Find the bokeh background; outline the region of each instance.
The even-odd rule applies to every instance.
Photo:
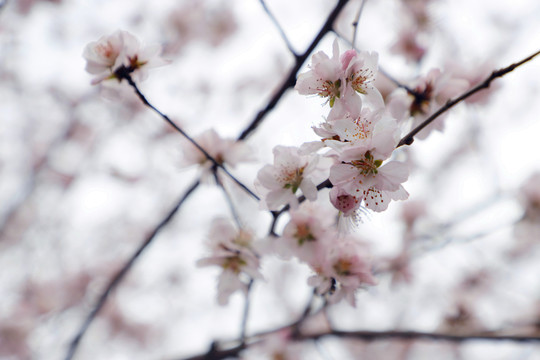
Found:
[[[9,0],[1,2],[0,26],[0,359],[61,359],[86,316],[109,281],[198,176],[199,168],[182,166],[182,138],[127,90],[117,99],[105,99],[84,70],[83,48],[87,43],[118,29],[129,30],[145,43],[161,43],[169,65],[155,69],[140,87],[149,100],[193,136],[212,127],[225,137],[237,137],[276,90],[295,61],[274,25],[257,0],[167,0],[149,1],[97,0]],[[457,106],[447,118],[445,133],[436,133],[397,154],[411,165],[410,179],[405,185],[411,200],[392,204],[385,213],[362,213],[355,230],[370,244],[381,284],[359,294],[357,309],[341,303],[327,309],[333,325],[343,329],[449,331],[509,330],[513,333],[539,334],[540,308],[539,179],[530,181],[524,193],[522,186],[540,167],[540,58],[499,79],[484,102]],[[83,339],[75,359],[173,359],[207,351],[212,340],[232,340],[238,337],[244,298],[235,294],[226,308],[217,305],[215,284],[219,269],[197,268],[195,262],[206,254],[204,240],[213,217],[228,214],[227,202],[217,187],[205,183],[188,199],[172,222],[156,238],[112,296]],[[368,0],[357,31],[357,48],[378,52],[381,68],[405,84],[434,67],[481,75],[520,60],[540,49],[540,3],[536,0],[495,1],[435,0],[430,1]],[[478,341],[459,346],[427,341],[344,342],[331,339],[306,345],[306,358],[335,359],[540,359],[540,344]],[[318,139],[311,129],[327,113],[320,100],[288,91],[248,142],[258,160],[234,168],[233,173],[250,188],[260,166],[271,161],[275,144],[296,145]],[[265,281],[254,284],[248,333],[279,327],[298,317],[311,293],[305,281],[310,272],[300,264],[269,257],[262,262]],[[336,3],[326,0],[266,1],[298,53],[305,50]],[[264,238],[271,217],[239,189],[231,188],[243,219]],[[345,49],[360,1],[350,1],[335,26]],[[424,55],[418,63],[396,45],[407,32],[415,33]],[[329,52],[336,34],[329,33],[316,49]],[[383,93],[395,86],[381,75],[377,83]],[[327,200],[327,192],[321,190],[320,199]]]

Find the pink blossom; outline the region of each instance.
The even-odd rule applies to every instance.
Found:
[[[384,106],[384,102],[380,93],[373,85],[378,68],[378,54],[374,52],[347,50],[341,57],[342,68],[345,74],[345,78],[347,86],[346,89],[351,89],[358,93],[365,95],[367,100],[377,108]]]
[[[317,196],[317,188],[310,177],[317,169],[318,156],[314,154],[304,154],[297,147],[276,146],[273,151],[274,155],[274,164],[264,166],[258,173],[255,185],[258,190],[264,194],[264,203],[269,210],[277,210],[282,206],[288,204],[293,207],[298,206],[297,194],[298,188],[307,199],[313,201]]]
[[[339,59],[339,46],[336,39],[333,44],[333,55],[331,59],[324,52],[320,51],[313,55],[309,71],[299,74],[295,88],[301,95],[317,95],[327,100],[332,108],[335,101],[341,97],[345,81],[344,74],[341,63]]]
[[[220,137],[218,133],[213,129],[209,129],[193,138],[208,154],[220,164],[235,167],[238,163],[253,160],[253,153],[249,146],[244,142]],[[199,165],[203,170],[202,178],[207,181],[211,174],[211,170],[213,163],[194,145],[189,141],[185,140],[182,147],[183,153],[183,165]]]
[[[361,204],[362,198],[351,195],[341,188],[336,186],[331,189],[329,194],[330,198],[330,201],[335,208],[341,212],[344,216],[348,216],[354,213],[359,208]]]
[[[404,189],[401,184],[407,180],[408,176],[408,170],[406,164],[395,161],[390,161],[383,165],[383,157],[373,149],[368,150],[365,146],[357,146],[349,149],[341,154],[340,159],[341,162],[332,166],[330,170],[330,180],[334,186],[339,188],[343,192],[363,200],[366,207],[376,211],[382,211],[386,209],[391,200],[403,200],[407,198],[408,194]]]
[[[222,268],[222,272],[218,280],[218,301],[220,305],[226,305],[231,294],[238,290],[247,292],[248,283],[250,278],[263,278],[259,271],[259,260],[256,254],[252,248],[253,237],[252,233],[244,229],[236,229],[228,220],[221,218],[217,218],[212,223],[208,238],[208,246],[211,252],[211,256],[198,260],[197,266],[208,266],[215,265]]]
[[[393,116],[400,120],[406,120],[412,117],[412,128],[416,127],[441,107],[449,100],[459,95],[469,88],[469,84],[467,80],[452,77],[450,73],[443,73],[438,69],[432,69],[426,76],[418,79],[412,88],[413,94],[409,94],[403,89],[397,89],[394,93],[390,95],[388,107]],[[420,139],[425,139],[433,129],[440,131],[444,130],[444,119],[446,114],[442,114],[416,135]]]
[[[370,149],[376,149],[382,158],[387,158],[392,153],[399,140],[399,135],[400,131],[396,121],[386,113],[385,109],[373,110],[367,108],[363,108],[359,115],[348,113],[343,119],[335,119],[329,124],[325,126],[325,130],[333,135],[323,140],[327,146],[331,147],[340,153],[350,148],[360,146]]]
[[[419,43],[419,33],[418,29],[414,28],[409,28],[403,30],[399,32],[399,38],[390,49],[393,53],[397,53],[403,55],[407,60],[412,61],[417,63],[421,61],[425,54],[427,49]]]
[[[106,80],[114,79],[121,80],[116,72],[123,67],[133,76],[134,80],[141,81],[147,79],[147,69],[159,66],[165,65],[167,62],[159,57],[161,50],[161,45],[154,45],[142,46],[137,38],[128,32],[122,30],[118,30],[110,35],[101,37],[98,41],[91,42],[87,44],[83,52],[83,57],[87,60],[86,71],[95,76],[92,82],[93,86]]]
[[[308,264],[313,263],[313,259],[324,255],[335,233],[332,229],[335,224],[335,214],[323,207],[314,203],[304,202],[296,209],[290,210],[290,219],[284,229],[281,237],[273,240],[273,247],[276,252],[284,258],[288,259],[294,256]]]
[[[355,306],[355,294],[357,290],[366,285],[376,285],[377,282],[372,273],[370,260],[365,245],[352,235],[344,235],[336,239],[334,245],[328,249],[328,253],[320,261],[314,268],[316,275],[308,279],[308,283],[316,288],[319,294],[324,294],[328,295],[330,301],[335,302],[345,299],[353,306]]]

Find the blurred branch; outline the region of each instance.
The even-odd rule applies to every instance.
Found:
[[[254,281],[255,280],[251,279],[248,285],[246,294],[245,298],[245,302],[242,316],[241,329],[240,338],[242,344],[246,343],[245,342],[247,326],[248,316],[249,318],[250,302],[250,298],[249,298]]]
[[[69,345],[68,352],[65,358],[67,360],[72,359],[79,345],[82,338],[93,321],[105,304],[107,299],[110,294],[118,285],[131,268],[142,253],[152,242],[160,231],[169,223],[185,201],[196,189],[199,185],[201,181],[197,180],[189,187],[176,204],[169,212],[165,218],[158,224],[152,232],[140,246],[128,261],[118,272],[112,279],[102,293],[93,309],[88,315],[84,321],[77,334]]]
[[[297,56],[295,64],[289,73],[285,81],[262,110],[260,110],[256,116],[243,132],[239,135],[238,140],[243,140],[249,136],[254,131],[255,131],[265,117],[276,105],[287,90],[295,86],[296,80],[296,75],[304,63],[325,35],[332,30],[333,24],[338,15],[349,0],[339,0],[337,4],[316,36],[305,52]]]
[[[285,33],[284,30],[279,23],[273,14],[271,13],[264,0],[259,0],[264,10],[275,26],[279,32],[282,38],[290,52],[292,53],[295,58],[298,58],[298,54],[297,54]]]
[[[349,338],[369,341],[387,339],[395,340],[404,339],[415,340],[422,339],[454,342],[458,343],[467,341],[480,340],[492,341],[533,342],[540,342],[540,336],[536,335],[499,335],[492,333],[487,333],[483,332],[466,334],[456,334],[429,332],[405,331],[350,331],[331,330],[317,334],[303,335],[298,335],[294,340],[312,340],[330,336],[342,338]]]
[[[507,67],[493,71],[491,75],[482,82],[469,90],[460,96],[452,100],[449,100],[445,105],[440,108],[423,122],[412,130],[400,140],[396,148],[406,145],[411,145],[414,140],[414,136],[432,122],[439,116],[457,104],[481,90],[489,87],[492,81],[497,78],[502,77],[516,68],[531,60],[535,57],[540,54],[540,51],[537,52],[516,63],[512,64]]]
[[[351,43],[352,49],[356,48],[356,43],[358,28],[360,19],[363,12],[364,7],[367,1],[368,0],[362,0],[358,11],[356,15],[355,20],[352,25],[353,25],[353,35]]]
[[[229,172],[222,164],[215,159],[199,144],[177,125],[166,115],[152,105],[142,93],[132,79],[130,74],[133,70],[122,65],[115,73],[118,79],[125,79],[133,88],[140,99],[143,103],[154,111],[189,141],[215,166],[220,168],[236,183],[256,200],[260,200],[258,196]]]
[[[416,91],[407,86],[399,81],[391,75],[384,69],[379,66],[379,73],[380,73],[396,85],[397,87],[402,88],[408,92],[408,93],[416,98],[420,97],[421,95]]]
[[[505,341],[525,343],[536,342],[540,342],[540,336],[536,335],[500,335],[490,332],[483,332],[464,334],[458,334],[410,331],[351,331],[330,330],[323,332],[303,335],[298,333],[292,333],[290,340],[295,341],[317,340],[326,337],[332,337],[353,339],[367,341],[390,340],[421,340],[444,341],[455,343],[459,343],[471,341],[489,341],[498,342]],[[239,353],[247,347],[247,344],[238,345],[227,349],[217,350],[215,344],[207,354],[204,354],[182,359],[183,360],[214,360],[225,359],[230,357],[234,358],[238,357]],[[270,331],[266,333],[271,333],[276,331]]]

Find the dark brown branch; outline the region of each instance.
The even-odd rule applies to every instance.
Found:
[[[326,21],[306,51],[302,54],[296,57],[296,61],[294,66],[290,71],[285,81],[273,96],[267,104],[256,116],[243,132],[239,135],[238,140],[243,140],[249,136],[260,124],[265,117],[276,105],[287,90],[295,86],[296,80],[296,75],[304,63],[325,35],[332,30],[333,24],[338,15],[349,0],[339,0],[333,11],[329,15]]]
[[[104,290],[93,308],[84,321],[77,334],[69,345],[68,352],[65,358],[67,360],[72,359],[79,345],[82,338],[93,321],[106,302],[110,294],[119,284],[143,252],[152,242],[160,231],[169,223],[185,201],[196,189],[200,183],[197,179],[186,191],[175,205],[169,212],[165,218],[156,226],[152,232],[139,247],[127,262],[112,279]]]
[[[368,341],[391,340],[421,340],[444,341],[455,343],[459,343],[471,341],[488,341],[497,342],[506,341],[523,343],[532,342],[540,342],[540,336],[536,335],[498,335],[497,333],[483,332],[464,334],[456,334],[429,332],[407,331],[351,331],[329,330],[330,331],[306,335],[296,332],[292,332],[291,339],[295,341],[316,340],[326,337],[333,337],[344,338]],[[183,359],[181,360],[215,360],[224,359],[230,357],[237,357],[240,352],[247,347],[244,345],[239,345],[228,349],[218,350],[214,347],[206,354]],[[271,333],[274,331],[270,331],[266,333]]]
[[[439,116],[457,104],[471,96],[482,89],[486,89],[490,86],[491,82],[497,78],[502,77],[516,68],[529,61],[540,54],[540,51],[537,52],[520,61],[502,69],[493,71],[491,75],[482,82],[469,90],[457,98],[449,100],[445,105],[440,108],[423,122],[413,129],[401,139],[396,148],[406,145],[411,145],[414,140],[414,136],[432,122]]]
[[[255,280],[251,279],[248,285],[246,294],[245,299],[244,307],[242,317],[241,327],[241,331],[240,335],[241,343],[243,344],[245,343],[247,327],[247,323],[249,315],[250,305],[250,297],[251,290],[253,286],[254,281]]]
[[[149,102],[133,80],[130,74],[133,70],[122,66],[115,73],[115,74],[119,80],[125,79],[134,90],[141,101],[148,107],[154,111],[189,141],[215,166],[223,170],[225,174],[229,177],[250,195],[258,201],[259,197],[244,184],[235,177],[219,162],[215,159],[199,144],[182,129],[171,120],[167,115],[163,113]]]
[[[343,338],[350,338],[369,341],[387,339],[404,339],[415,340],[422,339],[444,341],[454,342],[459,343],[467,341],[479,340],[492,341],[533,342],[540,342],[540,336],[530,335],[499,335],[492,333],[478,333],[460,334],[438,333],[410,331],[347,331],[331,330],[331,331],[307,335],[298,335],[294,340],[312,340],[331,336]]]

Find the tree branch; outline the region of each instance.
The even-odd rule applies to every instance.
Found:
[[[363,12],[364,7],[367,1],[368,0],[362,0],[361,4],[355,18],[355,20],[353,23],[353,35],[351,43],[352,49],[356,48],[356,43],[358,28],[360,19]]]
[[[312,334],[291,333],[291,341],[317,340],[326,337],[333,337],[344,338],[368,341],[391,340],[421,340],[444,341],[455,343],[459,343],[471,341],[486,341],[499,342],[506,341],[522,343],[535,342],[540,342],[540,336],[536,335],[499,335],[495,333],[482,332],[465,334],[458,334],[410,331],[351,331],[330,330]],[[207,354],[190,357],[181,360],[215,360],[224,359],[230,357],[237,357],[240,352],[247,347],[243,344],[226,349],[216,350],[214,346]],[[268,334],[275,331],[267,331]]]
[[[238,140],[243,140],[249,136],[260,124],[266,116],[276,105],[287,90],[295,86],[296,80],[296,75],[304,63],[325,35],[332,30],[333,24],[338,15],[349,0],[339,0],[333,11],[329,15],[326,21],[306,51],[300,55],[296,57],[296,61],[294,66],[290,71],[285,81],[273,96],[267,104],[256,116],[241,134],[239,135]]]
[[[410,331],[350,331],[330,330],[330,331],[307,335],[298,335],[294,340],[311,340],[331,336],[342,338],[350,338],[369,341],[387,339],[406,339],[415,340],[424,339],[442,341],[446,341],[458,343],[475,340],[496,341],[529,342],[540,342],[540,336],[530,335],[499,335],[485,332],[464,334],[457,334]]]
[[[113,290],[117,287],[142,253],[152,242],[156,236],[172,219],[186,199],[192,194],[199,185],[201,181],[197,180],[187,190],[176,204],[169,212],[165,218],[160,222],[146,239],[139,247],[128,261],[118,272],[112,279],[102,293],[94,307],[84,321],[78,332],[70,344],[65,359],[68,360],[72,359],[79,345],[82,338],[93,321],[105,304],[108,297]]]
[[[244,184],[235,177],[219,162],[215,159],[201,146],[182,129],[171,120],[167,115],[163,113],[149,102],[133,80],[130,74],[133,70],[122,65],[115,73],[115,74],[119,80],[125,79],[134,90],[141,101],[155,112],[196,147],[213,165],[222,169],[227,176],[228,176],[251,196],[258,201],[260,200],[258,196]]]
[[[537,52],[516,63],[502,69],[493,71],[491,75],[482,82],[455,99],[450,100],[443,106],[430,116],[401,139],[396,148],[406,145],[411,145],[414,140],[414,136],[432,122],[439,116],[460,102],[471,96],[480,90],[488,88],[493,80],[497,78],[502,77],[516,68],[529,61],[540,54],[540,51]]]

